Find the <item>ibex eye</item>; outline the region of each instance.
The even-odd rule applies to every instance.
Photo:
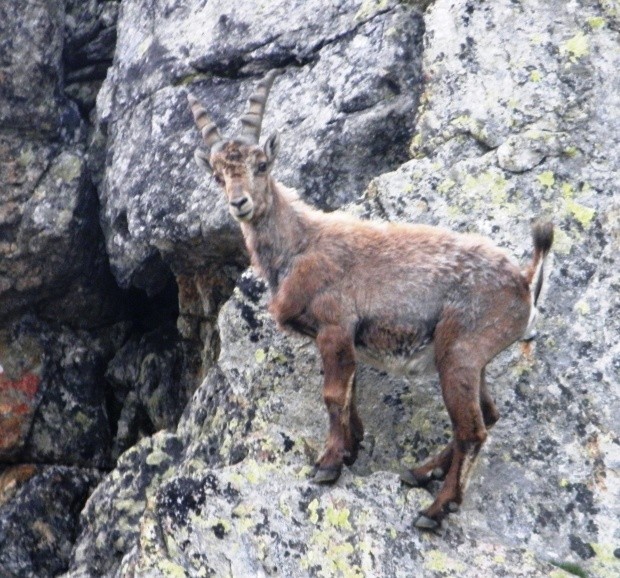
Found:
[[[213,175],[215,180],[219,185],[223,185],[224,184],[224,180],[222,176],[216,173],[216,174]]]
[[[259,162],[257,166],[257,172],[262,173],[266,172],[267,168],[267,163],[265,162]]]

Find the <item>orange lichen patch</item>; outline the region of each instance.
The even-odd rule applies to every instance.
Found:
[[[30,420],[22,415],[17,415],[10,413],[0,416],[0,453],[4,453],[8,450],[13,450],[17,448],[19,444],[25,437],[29,429],[30,424]]]
[[[528,341],[520,341],[520,347],[521,353],[524,358],[529,361],[533,360],[535,348],[535,344],[533,340]]]
[[[31,399],[36,395],[41,381],[40,377],[33,373],[29,372],[24,374],[21,378],[14,380],[9,379],[2,374],[0,374],[0,392],[10,390],[18,391],[24,393]]]
[[[0,454],[15,453],[23,444],[30,429],[32,418],[36,408],[35,397],[41,381],[39,376],[28,371],[19,378],[14,380],[10,379],[4,374],[0,375]]]
[[[13,497],[17,490],[22,484],[33,476],[37,471],[36,466],[29,464],[22,464],[7,469],[0,473],[0,507],[7,502]]]

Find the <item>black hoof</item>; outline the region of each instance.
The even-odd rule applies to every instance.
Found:
[[[449,502],[447,506],[448,511],[451,513],[455,513],[459,511],[460,507],[460,506],[458,503],[454,502]]]
[[[333,483],[338,480],[341,474],[342,467],[322,468],[315,466],[311,472],[312,481],[317,484],[329,484]]]
[[[401,482],[409,486],[414,487],[422,487],[426,486],[431,479],[430,473],[423,478],[416,476],[411,470],[407,469],[403,469],[400,474],[400,478]]]
[[[442,480],[444,479],[446,474],[444,470],[442,468],[438,467],[433,469],[432,474],[433,479],[438,480]]]
[[[422,514],[414,521],[414,526],[419,529],[426,530],[435,530],[440,527],[440,523]]]

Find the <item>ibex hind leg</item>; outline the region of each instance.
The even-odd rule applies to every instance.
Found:
[[[476,368],[470,357],[448,353],[442,359],[439,369],[443,397],[453,426],[453,440],[440,455],[437,463],[447,467],[443,484],[433,504],[421,513],[414,524],[421,529],[434,529],[438,527],[445,516],[451,512],[458,510],[463,498],[463,494],[480,449],[486,438],[487,434],[480,398],[482,369]]]
[[[442,451],[428,460],[424,464],[412,469],[405,469],[401,472],[400,477],[402,482],[412,487],[425,487],[432,480],[444,480],[451,466],[454,448],[454,440],[451,440]],[[484,423],[488,430],[499,420],[499,413],[492,398],[489,393],[486,385],[485,374],[485,369],[483,368],[480,375],[480,402]]]

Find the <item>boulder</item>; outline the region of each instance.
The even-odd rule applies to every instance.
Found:
[[[281,132],[283,150],[278,163],[278,175],[321,206],[332,209],[356,198],[371,178],[405,160],[421,83],[420,68],[421,16],[414,8],[398,3],[365,3],[345,0],[325,6],[323,2],[276,2],[250,9],[243,1],[170,3],[163,13],[152,0],[137,0],[122,3],[115,61],[98,97],[99,120],[108,137],[107,169],[100,195],[108,252],[116,278],[125,286],[134,285],[156,293],[170,267],[177,274],[185,274],[210,265],[231,262],[246,264],[237,228],[231,223],[218,188],[193,165],[193,150],[201,143],[187,106],[186,94],[190,90],[203,100],[225,134],[233,134],[239,128],[233,121],[241,116],[254,83],[272,68],[286,71],[273,88],[263,129],[265,136],[275,129]]]
[[[53,577],[66,569],[76,535],[79,515],[90,491],[101,479],[100,473],[95,470],[58,466],[41,466],[30,464],[23,464],[16,466],[0,466],[0,571],[3,576],[22,576]]]

